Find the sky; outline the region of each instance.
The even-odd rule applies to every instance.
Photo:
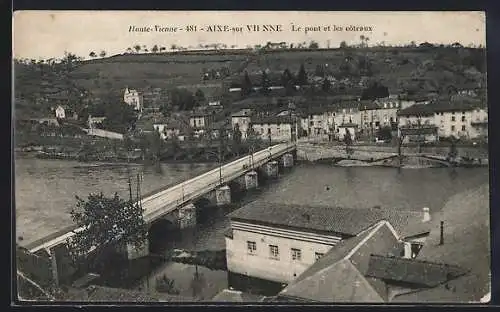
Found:
[[[15,11],[13,19],[13,54],[15,58],[45,59],[63,57],[65,50],[88,59],[91,51],[99,53],[102,49],[109,55],[120,54],[137,44],[146,45],[149,49],[155,44],[169,48],[172,44],[185,47],[192,46],[196,47],[200,44],[221,43],[244,48],[248,45],[264,44],[268,41],[294,43],[317,41],[322,48],[331,47],[338,47],[341,41],[345,41],[349,44],[360,44],[360,35],[369,37],[369,45],[382,42],[393,45],[407,44],[414,40],[417,44],[425,42],[450,44],[458,42],[465,46],[472,44],[486,46],[485,16],[483,12],[362,12],[252,11],[72,11]],[[207,32],[207,25],[227,25],[229,32]],[[262,25],[281,25],[282,32],[263,32]],[[131,27],[152,27],[151,32],[130,32]],[[155,25],[162,27],[177,28],[177,32],[165,32],[155,31]],[[247,30],[247,25],[259,24],[261,31],[251,32]],[[197,32],[185,32],[188,25],[197,26]],[[363,27],[363,30],[351,30],[350,26]]]

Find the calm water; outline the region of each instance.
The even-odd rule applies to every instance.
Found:
[[[22,236],[25,243],[38,239],[73,224],[69,213],[76,202],[75,195],[85,198],[92,192],[102,192],[106,195],[111,195],[117,192],[121,197],[128,198],[129,194],[128,185],[128,170],[126,165],[95,166],[75,161],[46,160],[30,158],[17,158],[15,166],[16,237]],[[143,178],[140,193],[144,194],[169,185],[174,184],[211,169],[213,165],[209,164],[162,164],[161,169],[139,165],[130,165],[130,172],[134,178],[140,172]],[[133,193],[136,194],[136,177],[133,181]]]
[[[339,168],[326,165],[298,165],[291,172],[281,175],[279,180],[261,188],[259,194],[247,196],[246,200],[301,204],[315,204],[361,208],[377,206],[405,210],[419,210],[428,206],[433,214],[439,212],[449,197],[455,194],[488,182],[488,168],[462,168],[407,169],[401,170],[390,168]],[[97,168],[82,167],[78,162],[23,159],[16,162],[16,210],[18,235],[27,235],[33,232],[44,233],[71,223],[67,213],[75,202],[74,195],[85,196],[90,192],[101,191],[110,194],[116,191],[123,196],[127,196],[127,167],[120,166]],[[225,248],[223,231],[229,224],[225,216],[228,209],[213,211],[214,216],[196,228],[170,238],[169,247],[197,250]],[[143,193],[180,181],[211,168],[211,165],[183,165],[162,165],[162,173],[157,173],[154,169],[140,166],[133,166],[133,173],[142,172],[144,177]],[[153,289],[156,277],[164,274],[175,281],[176,288],[180,290],[182,295],[192,295],[190,286],[195,270],[193,266],[173,263],[164,263],[135,287]],[[200,267],[199,272],[204,275],[203,298],[209,299],[226,286],[226,272],[209,270]]]

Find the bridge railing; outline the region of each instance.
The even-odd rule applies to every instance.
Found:
[[[216,168],[194,178],[188,180],[170,188],[157,193],[146,198],[141,201],[142,205],[148,205],[152,202],[172,192],[176,192],[181,191],[176,199],[158,208],[154,206],[144,211],[144,217],[147,221],[168,213],[175,209],[180,205],[184,204],[216,188],[220,183],[218,173],[220,169]],[[294,149],[296,145],[294,141],[275,145],[237,160],[222,167],[223,173],[226,171],[223,181],[229,181],[236,178],[246,172],[252,170],[251,163],[255,167],[259,166],[267,161],[267,153],[271,153],[270,158],[280,156]],[[43,243],[30,249],[31,253],[42,248],[51,248],[64,242],[82,228],[78,228],[61,235],[49,241]],[[212,176],[214,181],[207,181],[206,186],[193,190],[189,191],[189,186],[196,182],[207,178]],[[250,164],[244,169],[243,164]],[[230,171],[235,165],[234,172]],[[239,163],[243,166],[238,167]],[[255,159],[257,156],[257,162]]]
[[[146,221],[153,220],[161,215],[166,214],[174,210],[180,205],[184,204],[193,200],[202,195],[215,189],[221,185],[218,173],[220,169],[217,168],[195,178],[179,184],[169,189],[168,192],[176,191],[180,191],[176,200],[152,211],[146,212],[145,210],[145,217]],[[258,167],[265,163],[271,158],[278,157],[295,148],[295,144],[287,144],[273,154],[273,147],[275,151],[277,146],[272,146],[272,147],[253,154],[253,161],[252,159],[252,155],[248,155],[227,165],[222,168],[222,184],[226,183],[240,176],[246,172],[253,170],[253,168]],[[199,182],[203,177],[212,177],[213,181],[207,181],[203,187],[192,190],[189,190],[189,186],[194,182]],[[235,165],[234,172],[226,172],[229,170]],[[242,164],[241,168],[237,166],[237,165]],[[244,167],[246,164],[249,166]],[[267,153],[272,153],[268,155]]]

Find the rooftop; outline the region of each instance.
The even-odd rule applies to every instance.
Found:
[[[433,116],[434,114],[434,110],[432,105],[426,104],[415,104],[411,106],[401,110],[397,113],[397,115],[402,116]]]
[[[251,116],[253,111],[251,110],[253,109],[241,109],[241,110],[232,114],[232,117],[244,117]]]
[[[257,117],[252,119],[252,124],[289,124],[293,123],[293,121],[290,117],[286,116],[265,116],[263,117]]]
[[[378,293],[375,287],[364,277],[370,250],[385,251],[390,254],[397,251],[399,247],[398,237],[391,225],[384,220],[373,225],[368,229],[355,237],[344,240],[332,248],[321,258],[299,276],[296,280],[291,283],[281,292],[280,296],[305,299],[310,301],[329,302],[385,302],[384,296]]]
[[[489,291],[491,267],[490,251],[490,219],[489,196],[489,187],[487,183],[477,188],[460,193],[450,198],[443,208],[440,217],[431,222],[432,228],[424,246],[419,253],[418,259],[433,262],[438,262],[458,266],[471,271],[467,274],[455,280],[446,287],[445,285],[434,288],[396,297],[395,302],[420,302],[424,301],[435,302],[451,301],[460,302],[477,301]],[[440,220],[444,220],[444,244],[439,246],[440,234]]]
[[[421,234],[428,232],[428,223],[422,223],[422,213],[418,212],[376,208],[356,209],[337,207],[293,205],[287,205],[275,203],[270,203],[254,202],[235,211],[228,216],[232,219],[240,220],[264,224],[268,224],[285,227],[297,228],[315,231],[342,234],[346,236],[354,236],[366,229],[376,222],[383,220],[389,221],[394,227],[399,234],[404,237]]]
[[[368,277],[378,278],[387,281],[400,282],[412,284],[424,287],[435,287],[449,280],[454,279],[467,273],[468,271],[457,266],[451,265],[444,263],[435,263],[422,260],[412,259],[407,259],[396,257],[390,257],[371,254],[369,262],[368,269],[365,275]]]

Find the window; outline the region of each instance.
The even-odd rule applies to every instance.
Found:
[[[462,131],[466,131],[466,126],[464,125],[462,125],[462,129],[461,127]]]
[[[315,259],[316,261],[320,259],[324,254],[325,253],[320,253],[316,252],[315,255]]]
[[[452,116],[451,119],[452,122],[456,121],[455,120],[455,116]]]
[[[301,261],[301,251],[300,249],[292,248],[291,249],[292,260]]]
[[[440,115],[443,116],[443,112],[441,112]]]
[[[279,250],[278,246],[274,245],[269,245],[270,257],[270,258],[275,259],[279,259]]]
[[[247,247],[248,253],[253,254],[256,252],[256,242],[251,241],[247,241]]]
[[[453,124],[451,127],[451,131],[455,131],[455,127]]]
[[[466,120],[465,116],[462,116],[461,121],[463,122],[467,121]]]
[[[462,115],[465,115],[465,111],[464,112],[463,110]]]

